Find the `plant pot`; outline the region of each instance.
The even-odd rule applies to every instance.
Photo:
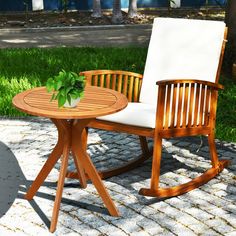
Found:
[[[76,98],[78,99],[71,99],[71,103],[70,105],[68,101],[66,101],[66,102],[63,106],[63,107],[68,108],[72,108],[76,107],[80,100],[80,98]]]

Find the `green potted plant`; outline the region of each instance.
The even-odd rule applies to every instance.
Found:
[[[48,79],[46,85],[47,91],[52,93],[51,101],[54,100],[58,100],[58,107],[75,107],[83,96],[84,95],[85,81],[85,76],[78,75],[77,73],[73,72],[67,72],[63,70],[59,72],[59,74],[55,76]]]

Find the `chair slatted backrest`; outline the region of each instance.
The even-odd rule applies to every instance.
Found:
[[[123,94],[127,97],[129,102],[138,102],[139,100],[142,83],[142,75],[136,73],[130,72],[119,71],[111,70],[99,70],[95,72],[93,71],[85,71],[81,73],[86,75],[86,82],[87,84],[106,88],[112,89],[117,91]]]
[[[222,45],[224,41],[225,27],[225,23],[218,21],[197,20],[164,18],[156,18],[154,21],[152,33],[149,45],[140,97],[140,102],[156,105],[157,101],[157,86],[155,86],[156,82],[162,80],[185,79],[194,79],[212,82],[216,82],[217,74],[221,53]]]

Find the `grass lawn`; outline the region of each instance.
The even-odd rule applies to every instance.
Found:
[[[52,48],[50,49],[0,49],[0,116],[6,116],[17,117],[26,115],[12,107],[11,102],[14,95],[24,90],[37,86],[45,85],[46,79],[56,74],[62,69],[77,72],[93,69],[115,69],[132,71],[140,73],[143,73],[147,50],[146,48]],[[220,93],[218,105],[216,137],[221,140],[236,142],[236,83],[226,77],[222,77],[220,82],[225,86],[225,90]]]

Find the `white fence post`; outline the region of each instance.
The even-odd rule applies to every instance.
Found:
[[[42,10],[44,9],[44,5],[43,0],[32,0],[32,9],[33,11]]]
[[[180,8],[181,6],[181,0],[175,0],[171,1],[170,5],[172,9],[173,8]]]

